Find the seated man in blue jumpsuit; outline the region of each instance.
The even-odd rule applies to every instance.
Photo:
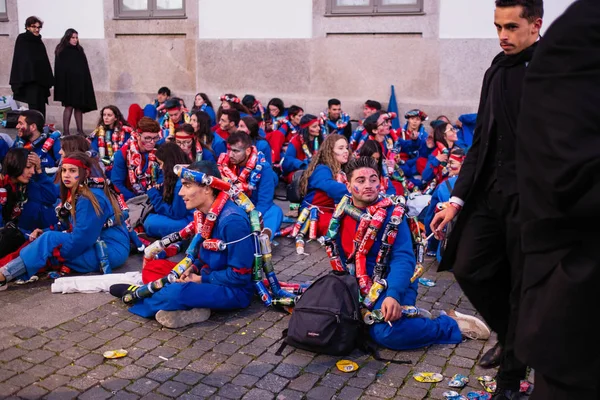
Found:
[[[148,318],[155,316],[157,321],[166,327],[175,328],[204,321],[210,317],[210,309],[228,310],[248,307],[254,294],[254,289],[251,276],[254,250],[249,218],[244,210],[236,205],[232,200],[227,200],[222,210],[217,216],[210,238],[218,239],[227,244],[225,249],[221,251],[208,250],[201,246],[200,250],[195,257],[194,267],[186,272],[176,283],[169,284],[153,295],[138,302],[129,309],[134,314]],[[218,200],[219,190],[190,181],[182,178],[182,187],[179,194],[183,199],[188,210],[193,210],[206,216]],[[209,161],[198,161],[187,168],[202,172],[209,176],[221,177],[216,165]],[[152,260],[147,265],[154,263],[160,264],[159,268],[165,267],[165,276],[177,263],[164,260]],[[110,290],[113,295],[121,298],[122,285],[113,285]]]
[[[414,306],[416,302],[418,285],[417,281],[411,282],[416,263],[413,251],[410,232],[406,221],[402,221],[398,227],[397,235],[389,253],[389,260],[384,268],[383,278],[387,281],[387,287],[380,295],[372,309],[381,310],[386,323],[374,323],[370,328],[370,333],[374,341],[380,345],[395,350],[405,350],[418,348],[434,344],[456,344],[462,341],[463,336],[473,339],[487,339],[490,335],[490,331],[482,321],[474,317],[451,310],[434,319],[419,317],[410,318],[403,315],[401,306]],[[376,160],[369,157],[362,157],[350,161],[347,166],[348,189],[352,195],[351,203],[362,211],[370,207],[371,213],[383,208],[386,215],[374,241],[366,256],[366,272],[369,277],[373,277],[374,268],[385,228],[391,217],[394,206],[378,207],[380,178]],[[347,214],[340,217],[340,228],[337,241],[342,261],[345,265],[348,257],[352,252],[359,225],[353,217]]]
[[[53,175],[57,170],[61,157],[59,153],[61,146],[59,137],[60,131],[53,135],[44,129],[45,121],[44,116],[38,110],[25,110],[20,114],[16,128],[18,136],[13,144],[13,148],[25,148],[37,154],[41,161],[42,170],[48,174]]]

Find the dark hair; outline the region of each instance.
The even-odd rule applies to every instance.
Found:
[[[363,168],[372,168],[377,174],[380,178],[381,174],[376,161],[371,157],[359,157],[349,161],[346,165],[345,171],[347,176],[348,182],[352,179],[353,172],[358,169]]]
[[[61,147],[66,155],[75,152],[85,152],[89,151],[91,147],[89,141],[82,136],[78,135],[68,135],[70,136],[65,136],[61,138]]]
[[[156,154],[156,158],[160,159],[163,163],[163,167],[162,169],[164,181],[163,190],[163,199],[167,204],[172,204],[174,196],[175,196],[174,189],[178,179],[177,175],[173,171],[173,166],[180,164],[188,164],[190,160],[183,150],[176,144],[172,142],[165,142],[157,148]]]
[[[188,169],[201,172],[209,176],[212,176],[217,178],[222,179],[221,174],[215,162],[206,160],[201,160],[203,161],[198,161],[193,163],[187,167]],[[215,197],[219,194],[220,190],[216,189],[217,188],[212,188],[213,194]]]
[[[39,23],[41,28],[42,26],[43,28],[43,21],[36,16],[31,16],[27,18],[25,22],[25,28],[27,28],[37,23]]]
[[[277,107],[279,111],[278,116],[279,117],[283,116],[283,115],[285,111],[284,102],[279,98],[272,98],[268,103],[267,107],[272,106],[273,106]]]
[[[146,132],[159,133],[161,130],[159,123],[155,120],[149,117],[144,116],[146,117],[142,117],[138,123],[138,128],[140,132]]]
[[[104,128],[108,128],[108,127],[104,125],[103,117],[103,113],[106,109],[110,109],[112,111],[116,118],[116,122],[114,123],[118,124],[119,122],[125,126],[128,126],[129,124],[118,107],[113,105],[109,105],[104,107],[100,110],[100,116],[97,125],[98,126],[102,125]]]
[[[434,120],[441,120],[445,122],[449,122],[450,121],[448,117],[445,115],[440,115]],[[443,119],[445,120],[442,120]]]
[[[35,124],[38,131],[42,132],[45,124],[45,120],[43,114],[40,112],[36,110],[25,110],[20,113],[20,115],[25,117],[25,122],[29,125]]]
[[[198,129],[195,133],[196,138],[203,144],[211,146],[214,139],[214,134],[211,129],[211,121],[210,117],[206,112],[202,111],[198,111],[193,114],[196,116],[198,123]]]
[[[445,136],[445,132],[449,124],[445,122],[444,122],[437,124],[434,129],[433,135],[435,143],[441,143],[447,148],[449,148],[448,142],[446,141]]]
[[[2,163],[2,173],[12,178],[16,178],[22,175],[27,165],[27,161],[30,151],[24,148],[11,148],[6,154],[4,159]]]
[[[305,142],[311,151],[314,151],[314,141],[310,139],[309,131],[309,127],[299,129],[299,134],[301,134]],[[301,126],[306,124],[313,120],[315,120],[318,118],[314,115],[310,114],[304,114],[299,122]],[[318,144],[319,142],[319,149],[323,143],[324,139],[322,132],[320,132],[317,138]]]
[[[372,135],[372,132],[378,128],[378,124],[377,123],[379,118],[381,114],[379,111],[367,117],[363,122],[363,125],[368,135]]]
[[[382,108],[381,103],[377,101],[371,100],[367,100],[365,103],[365,105],[378,111],[380,111]]]
[[[245,123],[245,124],[249,131],[249,135],[252,140],[254,141],[261,140],[265,140],[259,134],[259,126],[257,121],[254,117],[248,116],[240,119]]]
[[[69,42],[73,34],[78,34],[78,33],[75,29],[71,28],[70,28],[68,29],[67,29],[64,35],[61,39],[55,50],[55,55],[57,56],[66,48],[70,45]],[[77,50],[83,52],[83,48],[79,45],[79,40],[76,46],[75,46]]]
[[[240,118],[240,114],[237,110],[232,108],[233,109],[222,110],[222,115],[227,115],[229,120],[229,122],[234,122],[234,125],[238,126],[239,124]]]
[[[228,136],[227,140],[227,144],[231,146],[232,145],[234,145],[238,143],[242,143],[246,148],[252,146],[252,140],[249,135],[242,131],[236,131]]]
[[[195,103],[197,95],[198,96],[200,96],[203,100],[206,105],[212,108],[213,108],[212,102],[211,102],[208,97],[205,93],[199,92],[201,93],[197,93],[194,97],[193,105],[191,111],[193,113],[194,113],[200,110],[200,109],[196,107]]]
[[[6,154],[2,164],[2,170],[3,174],[11,178],[15,179],[22,175],[27,165],[30,151],[24,148],[11,148]],[[2,208],[2,219],[4,220],[4,224],[8,223],[11,219],[14,208],[18,201],[17,194],[18,190],[13,192],[12,185],[8,185],[4,188],[7,190],[7,196],[6,203]]]
[[[304,112],[304,109],[302,107],[295,105],[293,105],[288,108],[288,115],[289,117],[296,116],[298,113],[303,112]]]
[[[231,108],[236,110],[240,113],[249,114],[251,114],[250,110],[244,105],[240,103],[230,102],[228,102]],[[218,109],[216,117],[217,122],[219,121],[221,116],[225,110],[223,109],[222,104],[221,104]],[[237,96],[234,94],[228,93],[224,95],[224,96],[232,98]]]
[[[359,157],[371,157],[372,159],[373,154],[378,153],[380,156],[377,162],[380,174],[382,173],[383,169],[383,152],[380,144],[374,140],[370,139],[365,141],[363,145],[359,151]]]
[[[171,95],[171,90],[167,87],[161,87],[160,89],[159,87],[157,94],[164,94],[168,96],[169,98]]]
[[[544,9],[543,0],[496,0],[495,3],[496,7],[502,8],[509,7],[521,6],[523,10],[519,18],[527,19],[531,23],[538,18],[543,18],[544,13]]]
[[[243,105],[247,107],[249,109],[253,107],[256,101],[256,97],[254,95],[250,94],[246,94],[242,99],[241,101]]]
[[[461,148],[457,146],[454,146],[450,152],[451,155],[461,156],[465,156],[466,155],[464,150]]]
[[[328,101],[328,108],[329,108],[334,105],[341,105],[341,101],[339,99],[333,98],[329,100]]]

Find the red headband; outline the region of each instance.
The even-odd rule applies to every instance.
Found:
[[[450,155],[450,157],[449,158],[455,161],[462,163],[464,161],[465,157],[465,156],[454,155]]]
[[[63,158],[62,163],[62,165],[68,164],[73,165],[78,167],[89,171],[91,169],[85,165],[82,161],[76,159],[70,158]]]
[[[189,139],[193,139],[194,137],[194,136],[184,131],[179,131],[175,133],[175,138],[178,139],[184,139],[182,140]]]
[[[307,128],[314,123],[319,121],[318,117],[310,120],[304,124],[300,125],[300,128],[303,129]]]

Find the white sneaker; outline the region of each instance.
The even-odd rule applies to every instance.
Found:
[[[203,322],[209,319],[211,312],[209,308],[195,308],[190,310],[184,310],[170,311],[160,310],[156,313],[155,317],[158,322],[165,327],[170,328],[180,328],[192,324]]]
[[[490,330],[483,321],[473,316],[468,315],[452,310],[448,311],[447,315],[452,318],[456,321],[463,336],[475,340],[487,340],[490,336],[491,333]]]

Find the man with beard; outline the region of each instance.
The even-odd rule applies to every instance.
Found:
[[[19,34],[15,43],[14,53],[10,78],[10,84],[14,95],[14,99],[28,104],[29,109],[34,110],[38,110],[45,119],[46,107],[50,93],[50,89],[54,83],[54,79],[51,67],[45,47],[41,37],[40,32],[43,26],[43,21],[33,15],[25,20],[25,24],[26,32]]]
[[[54,139],[49,137],[48,133],[44,132],[44,125],[45,123],[43,115],[38,110],[27,110],[22,112],[18,119],[16,128],[18,133],[18,139],[13,143],[13,148],[23,147],[37,154],[41,161],[41,167],[49,173],[59,165],[61,158],[59,152],[61,148],[60,139]]]
[[[458,215],[440,265],[440,271],[451,269],[466,296],[498,336],[498,345],[484,355],[480,362],[485,368],[500,364],[496,378],[498,386],[494,399],[518,399],[520,380],[525,378],[526,366],[515,357],[514,340],[519,308],[523,259],[518,215],[519,203],[515,157],[517,121],[521,102],[521,93],[526,70],[536,48],[543,17],[543,0],[496,0],[494,21],[503,51],[495,57],[484,78],[473,144],[467,155],[449,201],[450,206],[436,214],[430,226],[438,240],[442,238],[444,226]]]

